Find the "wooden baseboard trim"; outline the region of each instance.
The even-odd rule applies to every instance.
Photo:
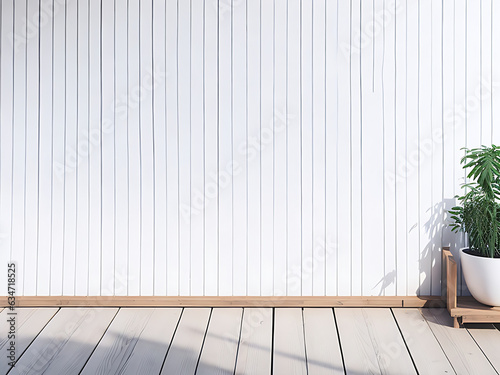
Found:
[[[244,296],[213,297],[209,296],[199,297],[149,296],[23,296],[18,296],[15,300],[16,307],[414,307],[444,307],[441,297],[435,296],[383,297],[379,296],[359,297],[331,297],[327,296],[299,297],[262,296],[264,297]],[[9,307],[7,297],[2,295],[0,307]]]

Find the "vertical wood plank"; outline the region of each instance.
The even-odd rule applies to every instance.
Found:
[[[233,63],[232,72],[232,108],[233,140],[232,145],[233,161],[232,170],[234,191],[233,202],[233,291],[234,295],[244,295],[248,294],[247,277],[248,248],[247,243],[247,220],[248,185],[246,152],[248,127],[247,112],[247,52],[247,3],[241,0],[232,0],[232,59]]]
[[[301,67],[301,32],[300,27],[295,27],[301,23],[301,4],[299,0],[289,0],[287,4],[287,36],[288,40],[287,51],[287,106],[286,110],[287,128],[287,219],[288,226],[287,249],[287,295],[300,295],[302,291],[302,242],[301,223],[302,219],[301,180]]]
[[[192,210],[191,201],[191,154],[190,150],[191,146],[192,123],[191,116],[191,95],[190,91],[191,83],[191,3],[179,1],[178,4],[178,37],[177,41],[178,45],[178,89],[178,116],[179,126],[178,130],[179,142],[179,175],[178,179],[179,189],[180,220],[179,223],[179,246],[180,250],[179,259],[179,291],[181,295],[189,295],[190,291],[190,278],[192,277],[190,269],[190,263],[192,251],[190,230],[191,232],[191,225]]]
[[[13,93],[13,159],[12,166],[13,170],[12,189],[12,229],[11,233],[12,239],[12,261],[16,262],[16,268],[23,274],[25,270],[25,201],[26,155],[26,68],[26,41],[27,33],[25,20],[27,5],[26,1],[16,2],[14,9],[14,33],[20,41],[14,45],[14,63],[13,78],[14,82]],[[23,293],[24,282],[23,277],[17,279],[17,287],[18,293]],[[62,272],[61,268],[58,269]]]
[[[80,1],[77,5],[77,120],[76,161],[77,169],[76,174],[77,182],[76,187],[77,191],[76,204],[76,229],[75,272],[75,295],[87,295],[89,279],[89,211],[90,203],[89,199],[90,189],[90,154],[91,150],[90,135],[89,104],[90,104],[89,87],[90,78],[89,73],[89,1]],[[53,5],[46,0],[42,6],[47,10]],[[50,33],[46,42],[47,48],[52,48]],[[46,127],[50,127],[50,113],[48,113],[45,121],[47,121]],[[41,140],[40,147],[50,145],[52,141],[46,142]],[[48,174],[42,170],[41,164],[40,177],[41,179]],[[41,99],[51,101],[51,96],[47,93],[48,99],[41,95]],[[47,75],[51,78],[52,72],[47,70]],[[41,32],[43,37],[47,25]],[[46,74],[41,74],[41,79]],[[129,181],[124,181],[125,186]],[[39,233],[42,235],[42,228]],[[41,103],[41,111],[43,106]]]
[[[166,115],[167,127],[166,132],[167,164],[167,192],[167,227],[166,231],[167,239],[167,295],[178,295],[180,291],[179,286],[179,256],[180,252],[179,243],[179,222],[180,218],[179,201],[179,187],[178,183],[179,173],[179,140],[178,136],[179,132],[178,111],[178,72],[177,67],[178,51],[177,28],[177,1],[173,0],[169,0],[166,4],[166,51],[168,58],[166,58],[166,67],[168,74],[166,93]]]
[[[362,231],[362,123],[361,112],[362,108],[361,95],[361,57],[363,45],[361,39],[362,35],[361,14],[361,2],[353,1],[351,7],[351,26],[350,30],[352,47],[355,52],[351,55],[350,70],[350,83],[351,87],[350,98],[350,108],[351,116],[350,120],[351,166],[350,170],[351,174],[351,192],[352,196],[351,203],[351,289],[351,295],[362,295],[363,278],[362,273],[363,252]]]
[[[326,109],[325,120],[325,141],[326,145],[325,156],[326,160],[325,175],[325,196],[325,224],[326,230],[325,237],[326,241],[325,245],[326,287],[325,291],[326,295],[338,295],[338,282],[339,266],[338,259],[339,251],[338,240],[339,236],[338,229],[339,224],[338,215],[339,202],[337,177],[339,172],[339,121],[339,98],[338,87],[339,79],[338,75],[340,66],[339,60],[344,57],[339,56],[338,35],[338,1],[330,1],[326,3],[325,39],[326,52],[325,59],[325,105]]]
[[[419,174],[418,170],[419,153],[418,149],[419,129],[418,117],[419,111],[419,77],[418,73],[419,53],[419,10],[417,2],[413,2],[407,5],[406,14],[407,37],[406,64],[406,105],[407,109],[406,114],[407,129],[406,136],[406,191],[407,197],[406,226],[405,230],[407,234],[407,286],[406,295],[417,295],[420,283],[419,278],[419,261],[420,243],[419,234],[420,230],[419,225]]]
[[[248,295],[261,295],[261,275],[262,271],[261,266],[262,249],[261,244],[262,235],[261,228],[261,151],[260,143],[261,137],[260,131],[261,105],[261,67],[260,63],[261,55],[261,2],[253,1],[247,1],[247,56],[246,63],[248,67],[247,76],[248,94],[247,98],[248,118],[248,131],[245,150],[245,155],[248,166],[248,224],[247,228],[248,238]]]
[[[398,25],[396,18],[401,10],[401,3],[384,2],[382,4],[382,10],[378,9],[375,14],[379,23],[382,16],[382,47],[383,51],[382,62],[382,97],[384,106],[383,113],[384,122],[383,127],[384,143],[383,160],[384,164],[383,173],[384,223],[384,266],[383,279],[378,280],[375,290],[379,295],[382,291],[386,295],[396,295],[397,267],[397,259],[400,253],[405,251],[405,247],[399,249],[397,245],[397,236],[396,231],[398,218],[397,209],[396,180],[388,176],[396,176],[396,165],[398,160],[396,156],[397,145],[396,102],[396,76],[398,72],[396,66],[397,62],[396,53],[396,29]]]
[[[191,247],[190,270],[192,276],[190,282],[190,295],[202,295],[204,290],[204,276],[203,272],[204,250],[204,199],[203,195],[204,189],[204,173],[203,169],[204,163],[204,95],[203,88],[204,72],[203,68],[204,38],[204,2],[199,0],[192,1],[191,20],[192,27],[191,32],[191,121],[191,195],[190,199],[191,203]]]
[[[39,68],[40,64],[39,57],[40,28],[39,21],[39,2],[27,1],[26,22],[27,27],[26,38],[26,116],[25,165],[26,171],[25,182],[26,186],[25,197],[24,225],[25,231],[25,263],[23,273],[24,293],[28,295],[36,295],[36,287],[38,248],[38,229],[39,167],[39,97]]]
[[[141,161],[140,112],[139,108],[140,104],[140,87],[139,42],[140,38],[139,31],[139,10],[140,4],[138,0],[130,0],[128,4],[127,23],[128,21],[127,44],[128,55],[127,58],[127,88],[126,103],[128,130],[128,185],[129,189],[128,204],[128,210],[129,214],[128,221],[129,235],[128,239],[129,245],[127,279],[127,291],[128,295],[141,295],[141,234],[142,228],[141,205]]]
[[[339,169],[337,175],[338,180],[344,183],[339,183],[338,190],[339,201],[338,212],[339,219],[338,228],[338,295],[351,295],[352,289],[351,277],[352,263],[351,253],[352,243],[352,222],[351,207],[352,193],[351,188],[352,184],[350,168],[352,164],[351,145],[351,127],[346,125],[351,123],[350,96],[352,89],[350,79],[351,66],[353,56],[350,42],[351,40],[351,33],[350,29],[351,21],[350,15],[351,11],[349,2],[339,1],[338,7],[338,92],[343,94],[338,96],[338,161]],[[340,124],[346,124],[344,127]]]
[[[274,4],[274,31],[275,35],[274,60],[274,106],[273,113],[274,153],[273,157],[274,173],[274,212],[273,235],[274,242],[273,247],[274,251],[273,264],[274,283],[273,290],[274,295],[285,295],[287,291],[286,273],[287,261],[287,179],[287,170],[286,166],[288,125],[287,118],[288,107],[287,100],[287,1],[277,0]]]
[[[384,266],[384,222],[385,218],[384,185],[384,153],[385,145],[384,140],[386,120],[384,116],[383,79],[383,27],[376,18],[380,13],[380,9],[384,10],[383,5],[379,0],[374,2],[361,2],[359,31],[362,41],[356,41],[360,46],[359,58],[360,62],[359,78],[360,86],[360,114],[361,174],[361,228],[362,232],[361,257],[361,295],[383,294],[383,284],[385,279]],[[375,19],[376,24],[369,29],[368,25],[373,24]],[[365,184],[370,180],[370,188]]]
[[[101,213],[101,135],[101,72],[100,68],[101,34],[100,22],[101,14],[100,4],[96,2],[89,2],[90,9],[89,14],[89,62],[89,119],[90,123],[89,138],[89,154],[90,158],[89,171],[90,186],[89,203],[90,226],[89,231],[89,256],[88,295],[101,295],[101,224],[102,220]],[[55,232],[60,225],[57,221],[53,219],[53,248],[56,239]],[[56,145],[56,135],[60,133],[56,125],[56,117],[54,117],[54,149]],[[58,96],[59,89],[54,84],[54,103],[60,103]],[[53,198],[54,202],[58,202],[60,195],[54,184]],[[59,53],[61,47],[54,42],[54,53]],[[53,33],[58,39],[61,32],[56,26]],[[59,257],[53,250],[51,259],[55,260]],[[54,72],[59,72],[58,65],[54,65]],[[54,205],[53,207],[53,218],[57,217]],[[61,75],[54,73],[54,80]],[[58,179],[54,179],[53,184],[57,183]],[[55,110],[54,116],[59,116]]]
[[[407,18],[407,12],[406,3],[396,3],[394,11],[395,15],[395,61],[396,76],[395,99],[395,121],[396,133],[395,156],[397,161],[395,166],[393,187],[395,187],[396,205],[397,209],[396,214],[396,268],[395,273],[396,295],[406,295],[407,291],[407,273],[408,265],[407,258],[408,254],[407,193],[407,174],[409,161],[407,151],[407,130],[408,126],[407,119]],[[388,172],[385,179],[390,180],[390,175]]]
[[[114,133],[115,191],[114,189],[115,209],[114,233],[115,239],[115,256],[113,268],[114,286],[114,295],[126,295],[128,287],[128,274],[127,276],[130,249],[129,244],[129,173],[129,154],[128,145],[129,131],[127,98],[128,90],[128,58],[127,54],[128,42],[128,3],[124,0],[117,0],[115,4],[114,47],[115,45],[114,94],[113,108],[115,121]]]
[[[154,271],[155,255],[154,242],[155,229],[154,219],[155,213],[154,162],[155,152],[153,141],[155,134],[154,130],[155,126],[153,115],[153,89],[154,75],[152,63],[153,46],[152,41],[152,2],[140,2],[139,17],[139,51],[140,55],[139,66],[139,85],[140,143],[141,178],[141,226],[140,291],[141,295],[154,295]]]
[[[11,35],[14,31],[14,2],[1,2],[0,46],[2,57],[0,61],[0,147],[0,182],[2,185],[0,192],[0,226],[1,242],[3,250],[0,255],[0,260],[6,264],[12,259],[12,225],[13,171],[14,130],[13,113],[13,98],[14,80],[13,76],[14,66],[14,45],[11,41]],[[0,276],[5,280],[7,276],[7,266],[0,270]],[[7,284],[5,283],[0,288],[0,293],[7,295]],[[48,273],[45,273],[46,278],[44,286],[48,285]],[[45,245],[44,249],[51,249]]]
[[[205,37],[204,62],[204,119],[205,123],[204,144],[204,185],[203,190],[204,208],[203,212],[205,236],[204,240],[204,294],[209,295],[218,295],[218,195],[217,175],[218,161],[217,157],[218,143],[218,54],[218,13],[216,7],[205,5],[204,12]]]
[[[167,240],[166,229],[167,226],[166,177],[167,170],[166,165],[166,110],[165,112],[167,75],[166,68],[166,21],[165,17],[166,3],[163,1],[154,1],[152,7],[153,47],[152,84],[154,130],[153,147],[155,151],[154,156],[154,200],[155,204],[154,217],[154,294],[165,295],[167,290],[167,248],[166,244]]]
[[[312,250],[312,263],[313,295],[325,295],[326,271],[326,212],[325,208],[326,192],[326,143],[326,116],[325,54],[326,24],[325,14],[326,8],[326,1],[313,2],[312,59],[313,72],[312,77],[312,151],[312,213],[313,227]]]
[[[274,19],[274,2],[268,1],[262,1],[260,10],[261,24],[260,46],[261,50],[260,61],[261,77],[260,94],[260,144],[261,198],[261,294],[266,295],[273,295],[274,267],[273,263],[274,255],[273,225],[274,211],[274,164],[273,160],[274,150],[273,120],[274,114],[274,74],[273,70],[274,64],[274,35],[275,30]]]

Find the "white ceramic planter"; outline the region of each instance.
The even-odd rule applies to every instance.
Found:
[[[500,306],[500,258],[490,258],[471,255],[464,252],[468,248],[461,248],[460,252],[462,268],[465,280],[468,288],[474,298],[481,303],[492,306]]]

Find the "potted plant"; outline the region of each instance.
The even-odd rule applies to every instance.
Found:
[[[481,148],[465,149],[465,155],[461,161],[464,169],[471,169],[467,177],[472,181],[464,184],[465,194],[457,198],[461,205],[450,209],[451,219],[455,221],[451,225],[453,232],[464,231],[468,236],[469,247],[460,249],[460,254],[463,272],[466,283],[473,297],[478,301],[484,304],[494,306],[500,306],[500,148],[493,145],[489,147],[483,146]]]

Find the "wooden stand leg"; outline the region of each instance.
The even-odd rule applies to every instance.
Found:
[[[454,317],[453,320],[454,328],[460,328],[460,324],[457,317]]]

